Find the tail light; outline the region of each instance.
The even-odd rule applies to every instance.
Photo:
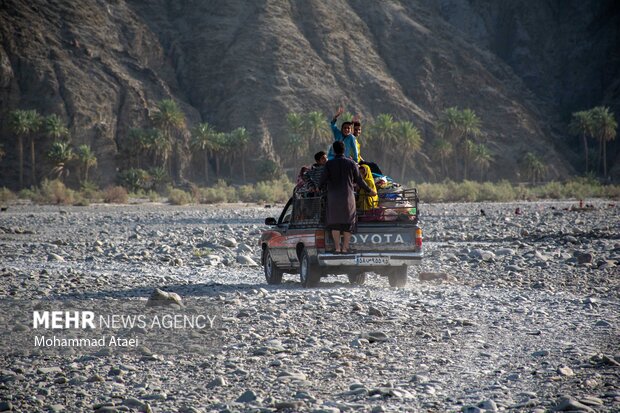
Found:
[[[315,236],[316,248],[325,248],[325,232],[322,230],[318,230],[316,231],[315,232]]]
[[[415,246],[421,249],[422,247],[422,243],[423,239],[422,234],[422,230],[421,228],[417,228],[415,232]]]

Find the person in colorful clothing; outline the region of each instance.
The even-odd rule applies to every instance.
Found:
[[[364,160],[361,154],[360,137],[362,130],[361,123],[357,114],[353,119],[353,135],[355,135],[358,152],[358,158],[357,162],[361,165],[369,165],[371,172],[379,175],[383,175],[381,170],[376,163]]]
[[[359,193],[359,197],[357,205],[358,209],[364,211],[368,211],[378,207],[378,201],[379,201],[376,188],[370,167],[364,164],[365,165],[359,165],[360,174],[365,183],[374,191],[375,195],[373,195],[362,188],[360,188]]]
[[[351,159],[357,163],[359,156],[358,147],[355,136],[352,133],[352,122],[343,122],[340,129],[336,126],[337,119],[344,111],[344,107],[339,107],[337,111],[334,115],[330,124],[334,137],[334,142],[341,141],[345,144],[345,149],[344,156]],[[333,147],[330,146],[328,154],[328,160],[334,159],[335,155],[333,151]]]

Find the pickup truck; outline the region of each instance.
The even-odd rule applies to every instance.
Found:
[[[422,246],[422,230],[419,225],[418,195],[416,189],[403,189],[380,200],[379,207],[368,211],[358,211],[358,221],[356,231],[352,234],[351,245],[354,250],[350,253],[331,253],[334,249],[334,244],[329,231],[325,229],[324,220],[326,198],[322,196],[302,197],[295,195],[288,201],[277,220],[273,217],[265,219],[265,224],[272,228],[262,232],[260,242],[262,250],[261,261],[268,284],[281,284],[284,273],[299,274],[302,287],[310,288],[318,286],[321,278],[330,275],[347,274],[350,284],[364,284],[368,273],[372,272],[388,278],[390,287],[404,287],[407,282],[407,271],[409,266],[420,264],[423,255]]]

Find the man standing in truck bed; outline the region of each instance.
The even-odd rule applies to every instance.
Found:
[[[350,253],[350,239],[356,223],[356,206],[353,186],[355,182],[372,196],[378,195],[364,181],[359,172],[357,164],[344,156],[345,144],[341,141],[335,141],[332,146],[335,157],[326,163],[324,172],[320,181],[320,187],[327,183],[327,205],[326,224],[332,235],[335,247],[334,253]],[[343,236],[342,247],[340,243],[341,232]]]

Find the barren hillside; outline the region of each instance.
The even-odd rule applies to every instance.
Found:
[[[579,158],[567,142],[565,123],[570,111],[602,103],[618,108],[617,8],[611,7],[612,2],[564,3],[561,9],[552,0],[538,5],[523,5],[518,13],[512,2],[457,1],[373,2],[351,0],[269,1],[192,1],[182,2],[129,0],[43,1],[4,0],[0,10],[0,124],[6,157],[0,164],[0,185],[13,185],[16,179],[15,141],[8,128],[7,113],[14,108],[36,109],[43,114],[58,113],[68,122],[74,144],[90,143],[100,161],[96,175],[100,183],[111,182],[122,164],[119,153],[131,127],[145,126],[157,101],[169,97],[179,102],[191,126],[204,120],[225,131],[244,125],[257,141],[262,118],[278,148],[284,140],[286,113],[319,110],[327,115],[340,103],[369,120],[382,113],[390,113],[400,120],[410,120],[423,131],[426,152],[436,137],[431,125],[443,109],[452,106],[473,108],[482,120],[482,128],[494,154],[493,176],[518,179],[516,162],[527,150],[541,155],[550,168],[550,177],[565,177],[576,171],[572,163]],[[186,177],[191,175],[186,135],[177,137],[183,140],[181,156],[174,160]],[[408,176],[417,180],[432,178],[430,163]],[[380,149],[369,145],[364,152],[377,157]],[[601,79],[594,87],[587,87],[597,75]],[[559,59],[574,50],[575,58]],[[44,139],[37,150],[45,151]],[[551,44],[540,43],[549,37]]]

